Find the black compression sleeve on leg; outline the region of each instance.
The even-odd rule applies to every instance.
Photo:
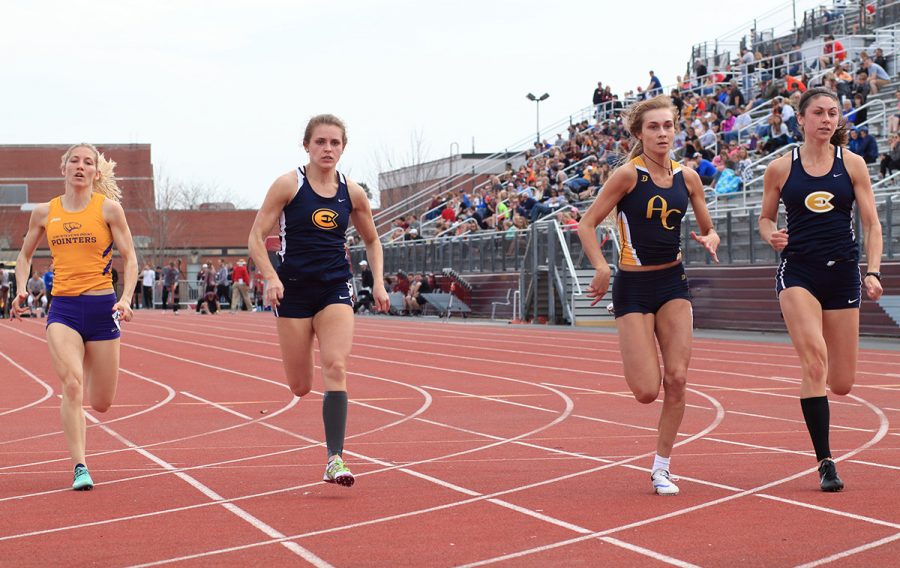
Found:
[[[326,391],[323,398],[323,419],[325,431],[327,449],[329,457],[342,454],[345,436],[348,402],[347,391]]]
[[[817,461],[831,457],[829,441],[830,414],[827,396],[818,397],[804,398],[800,400],[803,415],[815,450]]]

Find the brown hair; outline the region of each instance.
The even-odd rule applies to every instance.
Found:
[[[62,157],[61,162],[61,169],[64,169],[69,158],[74,150],[78,148],[85,148],[89,150],[93,153],[96,167],[100,175],[98,178],[93,180],[92,187],[92,191],[103,195],[107,198],[117,202],[121,201],[122,194],[120,188],[118,188],[114,170],[116,162],[111,160],[107,160],[92,144],[86,143],[80,143],[69,147]]]
[[[321,114],[313,117],[309,120],[304,133],[303,142],[304,147],[310,143],[313,131],[317,126],[324,125],[329,125],[339,127],[342,133],[342,143],[345,147],[347,143],[346,128],[343,122],[338,118],[331,114]]]
[[[677,109],[672,102],[671,97],[664,95],[657,96],[634,104],[626,110],[625,117],[625,123],[628,130],[634,139],[634,145],[628,156],[627,161],[639,156],[643,153],[643,146],[638,136],[642,131],[644,115],[649,111],[661,109],[667,109],[672,111],[673,121],[677,120]]]
[[[836,93],[826,88],[818,87],[809,89],[800,97],[798,115],[805,115],[806,110],[813,99],[820,96],[824,96],[830,98],[836,102],[840,108],[840,100]],[[846,127],[846,121],[844,117],[840,117],[837,128],[830,139],[830,143],[839,146],[847,145],[849,134]]]

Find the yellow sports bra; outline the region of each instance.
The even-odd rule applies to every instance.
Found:
[[[53,296],[76,296],[93,290],[112,289],[111,269],[113,240],[110,228],[104,219],[102,209],[105,196],[94,192],[90,201],[86,208],[77,212],[69,212],[62,207],[61,196],[50,201],[46,229],[47,237],[54,265],[54,277]]]

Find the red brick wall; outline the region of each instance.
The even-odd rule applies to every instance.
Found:
[[[0,145],[0,183],[7,184],[23,183],[28,185],[28,201],[34,203],[46,202],[63,192],[63,180],[60,169],[60,159],[71,144],[53,145]],[[151,207],[154,201],[153,168],[151,161],[151,150],[149,144],[101,144],[96,147],[109,159],[117,162],[116,175],[120,180],[119,185],[123,191],[125,207]]]

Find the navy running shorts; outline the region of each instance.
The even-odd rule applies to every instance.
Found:
[[[776,296],[786,288],[799,287],[806,289],[818,300],[823,310],[829,310],[853,308],[861,308],[861,277],[858,262],[854,260],[824,261],[814,261],[790,258],[781,260],[776,273]]]
[[[283,297],[278,307],[272,309],[276,317],[295,318],[311,318],[330,304],[343,304],[352,307],[352,281],[339,281],[328,283],[287,277],[282,280],[284,287]]]
[[[680,263],[674,266],[660,270],[636,272],[632,271],[618,270],[613,281],[613,300],[614,316],[618,318],[630,313],[655,314],[669,301],[679,299],[692,300],[683,264]]]
[[[47,326],[57,322],[74,330],[80,334],[84,342],[93,341],[103,341],[121,338],[118,322],[113,318],[113,307],[117,300],[116,295],[111,293],[102,295],[55,296],[50,306],[47,322]]]

